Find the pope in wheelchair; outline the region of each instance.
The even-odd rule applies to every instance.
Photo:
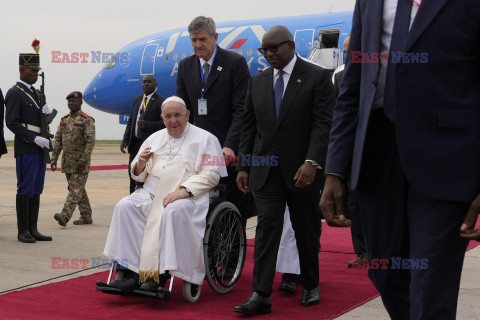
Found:
[[[206,274],[206,264],[204,260],[204,237],[207,224],[207,215],[209,208],[209,191],[218,184],[220,177],[227,176],[226,167],[217,163],[207,166],[201,161],[206,154],[219,159],[223,156],[221,147],[216,137],[208,132],[193,125],[188,122],[190,113],[187,109],[183,100],[174,96],[165,100],[162,105],[162,117],[166,128],[151,135],[142,145],[131,166],[132,179],[144,183],[143,187],[121,200],[115,207],[104,252],[105,255],[119,264],[116,280],[105,283],[97,280],[97,290],[112,294],[146,296],[169,299],[170,291],[164,288],[166,281],[172,276],[178,277],[193,285],[202,285]]]

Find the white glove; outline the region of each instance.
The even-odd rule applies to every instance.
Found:
[[[42,109],[42,112],[47,115],[51,114],[53,110],[54,109],[47,104],[45,104]]]
[[[49,140],[40,136],[36,136],[34,140],[34,143],[38,145],[39,147],[44,148],[49,148],[50,144]]]

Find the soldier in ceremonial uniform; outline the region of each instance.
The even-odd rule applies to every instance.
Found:
[[[5,98],[6,110],[6,126],[15,134],[14,149],[14,155],[16,159],[17,189],[16,204],[18,232],[18,240],[25,243],[33,243],[37,241],[51,241],[53,237],[42,235],[37,229],[40,200],[40,195],[43,191],[46,166],[44,159],[44,149],[49,149],[51,145],[49,139],[41,136],[42,128],[42,116],[51,114],[53,109],[46,104],[42,106],[36,90],[33,85],[37,81],[40,68],[38,54],[20,54],[19,63],[20,80],[8,91]]]
[[[57,220],[60,225],[65,227],[72,215],[77,205],[78,205],[81,217],[77,220],[73,221],[74,225],[92,224],[92,211],[85,187],[90,167],[91,156],[95,142],[95,120],[81,110],[82,101],[82,93],[78,91],[74,91],[67,96],[69,113],[62,118],[55,136],[55,143],[51,161],[51,167],[54,172],[57,168],[57,161],[62,150],[63,150],[61,168],[67,179],[69,192],[62,212],[54,215],[54,219]]]

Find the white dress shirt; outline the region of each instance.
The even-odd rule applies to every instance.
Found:
[[[389,52],[395,17],[398,0],[384,0],[383,15],[382,25],[383,25],[382,35],[381,42],[381,53],[387,53]],[[385,85],[387,69],[387,63],[380,63],[379,74],[377,84],[377,88],[373,104],[373,108],[383,108],[384,95],[385,91]],[[411,27],[419,8],[418,4],[415,1],[412,6],[411,16],[410,23],[410,29]]]
[[[35,90],[33,86],[21,80],[18,80],[18,82],[22,83],[24,85],[28,88],[33,92],[35,91],[33,90]]]
[[[214,60],[214,58],[216,54],[217,49],[216,48],[213,54],[209,60],[207,61],[206,61],[202,58],[199,58],[202,69],[203,71],[203,67],[205,63],[208,62],[208,63],[210,67],[209,67],[210,69],[208,70],[211,70]]]
[[[284,95],[287,86],[294,67],[297,60],[297,58],[296,54],[295,54],[291,61],[282,69],[284,72],[283,78],[284,80],[284,88],[283,93]],[[279,76],[278,74],[280,70],[280,69],[275,69],[274,67],[273,80],[273,89],[275,86],[275,84]]]

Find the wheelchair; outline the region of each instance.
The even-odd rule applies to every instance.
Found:
[[[245,225],[243,220],[241,214],[234,204],[224,200],[226,197],[226,186],[221,183],[210,191],[210,200],[209,211],[207,215],[205,233],[203,242],[204,260],[206,273],[205,277],[207,282],[214,292],[220,294],[224,294],[232,290],[234,286],[239,279],[243,269],[246,255],[246,236]],[[186,302],[193,303],[197,302],[201,293],[201,286],[184,281],[183,284],[183,298]],[[169,300],[173,288],[174,276],[170,276],[169,290],[151,297],[159,299]],[[112,279],[113,274],[120,266],[114,261],[111,265],[109,276],[106,284],[109,284]],[[105,287],[97,286],[97,290],[107,293],[119,294],[106,289]]]

